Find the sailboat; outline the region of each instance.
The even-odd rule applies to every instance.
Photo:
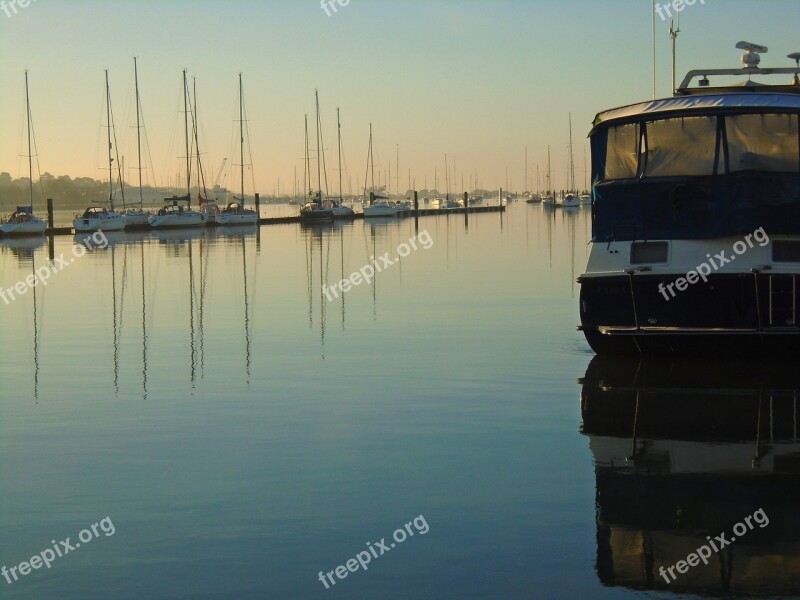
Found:
[[[216,215],[216,223],[220,225],[255,225],[259,219],[256,211],[244,208],[245,199],[244,182],[244,133],[243,129],[244,117],[242,74],[240,72],[239,77],[239,97],[240,151],[241,187],[241,197],[238,202],[235,201],[228,204],[226,208]]]
[[[27,206],[18,206],[15,212],[4,222],[0,226],[0,230],[6,236],[40,235],[44,233],[46,229],[46,221],[33,215],[33,183],[32,170],[31,117],[28,80],[28,72],[26,69],[25,76],[27,119],[28,152],[29,168],[29,200],[30,204]]]
[[[580,199],[575,191],[574,162],[573,144],[572,137],[572,133],[571,112],[569,118],[569,126],[570,142],[569,146],[570,154],[570,190],[562,201],[562,206],[565,208],[573,208],[578,207],[582,204]]]
[[[462,206],[460,202],[456,200],[451,200],[449,196],[449,171],[448,166],[447,155],[445,155],[446,188],[446,196],[443,202],[440,201],[439,208],[442,209],[450,209],[461,208]]]
[[[337,106],[337,121],[338,143],[339,194],[338,198],[327,199],[326,206],[332,210],[334,219],[347,219],[354,218],[355,214],[353,209],[343,204],[342,181],[342,150],[341,133],[340,110]]]
[[[204,226],[207,218],[203,213],[191,210],[191,160],[189,144],[189,124],[188,91],[186,73],[184,69],[183,74],[185,137],[186,159],[187,193],[185,197],[175,197],[164,200],[173,204],[161,208],[156,215],[150,216],[148,220],[151,226],[158,229],[192,227]],[[187,206],[183,207],[179,202],[186,202]]]
[[[321,186],[320,134],[319,129],[319,111],[318,94],[315,90],[317,117],[317,151],[318,173],[318,189],[316,193],[310,189],[311,183],[310,157],[308,139],[307,114],[305,117],[305,146],[306,180],[304,183],[309,187],[308,196],[308,202],[300,209],[300,219],[304,222],[323,222],[332,221],[334,217],[332,209],[328,207],[323,206]]]
[[[550,146],[548,146],[548,160],[547,183],[547,188],[545,192],[545,195],[542,200],[542,206],[550,208],[558,206],[554,194],[551,190],[551,165]]]
[[[134,208],[128,209],[125,213],[125,218],[126,222],[125,227],[126,230],[139,229],[150,229],[149,218],[153,214],[144,210],[143,203],[142,176],[141,151],[141,112],[138,79],[138,69],[137,58],[134,56],[135,78],[135,88],[137,119],[137,143],[138,165],[139,201],[139,208]]]
[[[73,220],[73,226],[76,232],[113,231],[119,231],[124,229],[126,222],[125,216],[115,211],[113,206],[114,190],[112,147],[111,135],[113,126],[111,114],[111,101],[107,69],[105,73],[106,89],[106,105],[108,137],[109,200],[110,210],[100,206],[92,206],[86,209],[84,213]]]
[[[373,145],[372,125],[370,122],[370,135],[369,139],[367,173],[371,173],[371,180],[372,190],[370,194],[370,205],[363,208],[364,218],[389,217],[395,217],[398,213],[396,206],[388,201],[388,198],[375,195]],[[365,197],[366,195],[366,174],[365,176]]]

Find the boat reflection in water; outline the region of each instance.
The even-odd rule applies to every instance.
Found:
[[[776,364],[641,361],[597,356],[591,363],[581,386],[582,433],[588,436],[596,472],[597,573],[602,585],[718,596],[731,594],[761,598],[794,596],[800,592],[800,448],[798,441],[798,393],[800,378],[794,365]],[[681,575],[676,569],[668,584],[659,569],[672,567],[723,532],[732,543]],[[743,536],[733,535],[733,527],[762,508],[769,521],[763,527],[756,522]]]

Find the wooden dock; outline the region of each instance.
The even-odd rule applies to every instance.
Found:
[[[426,208],[407,211],[395,217],[381,217],[367,220],[376,221],[399,220],[429,216],[505,212],[506,207],[502,205],[491,205],[489,206],[471,206],[467,208],[440,209]],[[299,215],[283,217],[266,217],[258,219],[258,226],[264,226],[297,223],[301,222]],[[47,227],[45,236],[68,236],[75,235],[75,229],[69,225],[61,227]],[[351,221],[365,219],[363,213],[357,213],[352,217],[345,219]]]

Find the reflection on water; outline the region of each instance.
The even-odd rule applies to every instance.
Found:
[[[792,595],[800,591],[800,485],[800,443],[798,439],[798,395],[800,376],[793,364],[738,362],[655,362],[595,357],[583,380],[581,401],[582,433],[588,437],[595,464],[597,516],[597,574],[604,585],[720,596],[732,594],[761,598]],[[668,585],[659,573],[659,568],[672,566],[722,532],[730,532],[733,526],[760,508],[769,517],[769,526],[756,528],[711,557],[708,567],[700,563]]]

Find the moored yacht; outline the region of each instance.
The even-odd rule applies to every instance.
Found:
[[[46,222],[33,214],[32,206],[18,206],[15,212],[0,224],[0,232],[7,236],[40,235],[46,232]]]
[[[28,181],[30,205],[26,206],[18,206],[15,212],[0,224],[0,232],[7,236],[41,235],[46,232],[46,222],[42,219],[35,216],[33,212],[33,201],[32,138],[31,116],[29,95],[28,72],[25,70],[26,108],[26,115],[27,127],[29,176]]]
[[[231,202],[215,216],[215,222],[219,225],[252,225],[256,224],[258,220],[258,216],[255,210],[247,209],[237,202]]]
[[[600,354],[697,354],[738,352],[744,355],[793,353],[800,350],[800,330],[797,317],[800,259],[800,53],[788,56],[797,63],[793,68],[759,68],[760,57],[768,48],[742,41],[736,46],[745,52],[739,69],[705,69],[690,71],[671,98],[643,102],[598,113],[591,134],[593,202],[591,251],[586,271],[579,279],[581,328],[593,349]],[[711,84],[708,77],[745,77],[747,81],[734,85]],[[775,75],[787,78],[777,84],[758,83],[752,79]]]
[[[126,224],[126,220],[125,216],[115,211],[98,206],[94,206],[86,209],[82,215],[76,216],[73,222],[73,226],[76,232],[113,231],[119,231],[124,229]]]
[[[173,202],[159,210],[157,214],[150,217],[149,220],[151,227],[158,229],[193,227],[197,227],[204,226],[206,222],[206,217],[203,213],[186,208],[179,204],[179,200],[183,200],[186,198],[174,198],[169,200]]]

